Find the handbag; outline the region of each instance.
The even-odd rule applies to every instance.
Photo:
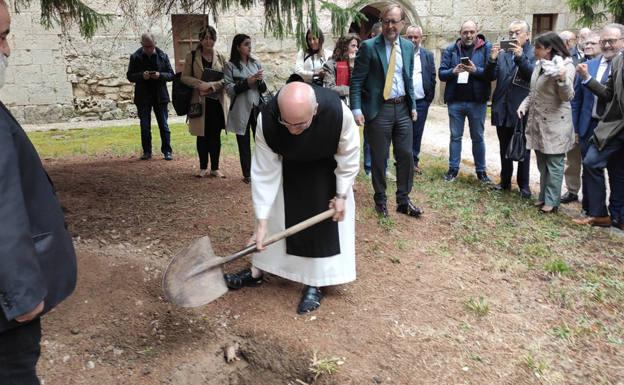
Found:
[[[188,118],[194,118],[201,117],[203,113],[202,108],[202,103],[191,103],[189,106],[187,114],[186,114]]]
[[[526,145],[524,136],[525,126],[524,119],[517,119],[513,135],[510,141],[505,154],[506,159],[520,162],[524,161],[525,156],[526,152]]]
[[[172,88],[172,103],[177,115],[180,116],[188,115],[190,117],[196,117],[201,116],[201,106],[199,109],[200,115],[196,116],[192,116],[188,113],[191,109],[191,103],[193,88],[188,86],[181,81],[182,72],[177,72],[174,77]],[[191,72],[191,76],[194,76],[193,65],[195,58],[195,50],[192,51]]]

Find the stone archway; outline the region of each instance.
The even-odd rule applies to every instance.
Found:
[[[373,24],[379,21],[380,17],[380,12],[387,6],[391,4],[397,4],[402,7],[406,15],[406,19],[405,26],[406,28],[411,25],[417,25],[422,26],[421,21],[416,10],[411,3],[412,2],[399,0],[400,1],[372,1],[359,11],[363,13],[367,16],[368,20],[369,21],[358,24],[352,23],[349,32],[358,33],[362,39],[369,38],[370,31]]]

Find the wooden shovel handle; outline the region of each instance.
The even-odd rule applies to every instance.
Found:
[[[335,213],[335,209],[332,208],[325,211],[312,217],[311,217],[304,221],[290,227],[281,232],[272,235],[264,240],[264,245],[268,246],[287,237],[295,234],[327,219],[333,217]],[[222,264],[230,262],[249,254],[257,251],[256,243],[254,243],[233,254],[223,258],[223,260],[218,264]]]

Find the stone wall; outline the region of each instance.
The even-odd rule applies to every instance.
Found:
[[[59,122],[71,120],[105,120],[136,116],[136,109],[132,102],[133,86],[125,77],[130,54],[140,46],[139,35],[148,30],[155,34],[158,46],[174,59],[170,16],[153,15],[146,0],[137,0],[133,3],[125,2],[125,9],[117,8],[117,2],[87,2],[100,11],[115,15],[113,22],[89,41],[80,38],[76,31],[46,30],[39,24],[39,10],[34,7],[13,15],[10,42],[13,50],[7,75],[7,84],[0,92],[0,98],[14,113],[22,123]],[[461,22],[469,18],[477,21],[488,38],[495,40],[505,35],[510,20],[521,18],[531,22],[533,13],[558,13],[557,29],[569,28],[574,22],[565,5],[565,0],[530,0],[523,2],[504,0],[413,0],[399,2],[407,9],[409,22],[422,24],[426,37],[425,46],[433,50],[438,62],[441,50],[456,39]],[[293,39],[279,41],[264,33],[264,15],[261,6],[247,10],[238,10],[221,13],[216,24],[218,32],[217,48],[228,58],[232,37],[241,31],[253,37],[253,54],[262,62],[270,89],[276,89],[293,72],[296,45]],[[323,32],[332,29],[328,13],[321,13],[320,19]],[[326,33],[326,46],[331,47],[333,38]],[[371,6],[382,7],[385,3],[372,1]],[[341,0],[339,4],[343,6],[353,1]]]

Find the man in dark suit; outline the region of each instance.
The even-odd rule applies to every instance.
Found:
[[[592,116],[598,116],[600,120],[595,128],[586,153],[583,159],[583,182],[586,186],[587,198],[587,217],[573,220],[578,224],[598,226],[608,226],[613,225],[624,230],[624,75],[624,59],[621,52],[624,47],[624,26],[617,24],[609,24],[602,29],[600,41],[603,57],[613,57],[610,61],[605,60],[603,72],[609,73],[606,84],[602,84],[601,67],[595,78],[591,76],[587,63],[578,64],[577,70],[584,86],[597,96],[592,111]],[[604,168],[608,169],[611,189],[610,204],[608,210],[605,203],[606,199],[606,193],[604,173]]]
[[[459,38],[444,50],[439,70],[439,77],[441,81],[446,82],[444,100],[448,107],[450,131],[449,158],[449,168],[443,179],[450,182],[457,178],[459,171],[461,159],[462,139],[466,117],[469,124],[473,155],[477,178],[482,182],[487,184],[491,183],[486,171],[486,150],[484,138],[484,125],[487,107],[487,101],[490,97],[491,81],[485,72],[485,69],[490,52],[491,46],[484,35],[478,33],[478,27],[474,21],[468,20],[461,25]]]
[[[52,185],[31,142],[5,106],[0,101],[0,384],[39,385],[36,373],[36,364],[39,358],[41,331],[39,317],[53,308],[73,291],[76,281],[76,261],[71,237],[65,228],[63,215]],[[4,75],[10,52],[7,42],[10,24],[8,9],[4,0],[0,0],[0,88],[3,84]]]
[[[150,33],[144,33],[141,38],[141,47],[131,55],[126,79],[135,84],[134,101],[140,121],[143,153],[140,159],[147,160],[152,157],[151,130],[151,112],[153,108],[159,128],[161,140],[161,150],[165,160],[172,160],[172,150],[170,142],[170,132],[168,124],[168,104],[170,100],[166,82],[173,81],[174,73],[166,53],[156,47],[154,36]]]
[[[423,133],[429,107],[435,95],[436,73],[433,53],[421,46],[423,39],[421,26],[409,26],[406,31],[406,38],[412,41],[414,48],[414,61],[413,84],[416,101],[417,115],[417,119],[413,124],[413,146],[414,172],[418,174],[422,173],[419,164],[419,157]]]
[[[374,190],[375,209],[380,216],[388,217],[386,192],[385,164],[392,141],[397,167],[397,211],[410,216],[417,217],[423,212],[408,199],[413,185],[412,130],[412,121],[416,120],[417,114],[412,79],[414,53],[412,43],[400,37],[400,33],[404,26],[405,13],[398,5],[391,5],[381,12],[383,28],[382,35],[363,41],[357,54],[350,85],[350,103],[357,124],[361,126],[366,122],[366,134],[371,148],[372,166],[372,182]]]
[[[573,202],[578,200],[578,192],[582,185],[583,197],[583,210],[587,212],[587,183],[581,183],[581,167],[582,159],[587,152],[591,138],[600,118],[596,109],[597,103],[595,103],[597,98],[588,88],[583,86],[581,78],[577,76],[575,80],[575,94],[571,104],[574,130],[578,143],[578,149],[574,148],[566,154],[566,163],[565,176],[567,192],[561,198],[561,203],[566,203]],[[597,77],[602,62],[606,62],[605,57],[600,56],[586,62],[589,74],[593,77]],[[602,69],[600,76],[601,83],[606,84],[609,74],[606,70],[606,64]]]
[[[500,183],[494,186],[494,190],[510,190],[513,171],[513,161],[506,158],[506,152],[514,133],[515,127],[519,123],[516,111],[521,103],[529,93],[531,76],[534,68],[534,50],[529,40],[529,27],[526,21],[517,20],[512,22],[509,27],[509,38],[517,40],[517,44],[511,43],[509,49],[501,52],[499,44],[494,44],[486,68],[486,72],[491,79],[497,81],[492,99],[491,114],[491,124],[497,127],[497,133],[500,145],[501,172]],[[518,162],[517,175],[517,183],[522,197],[530,198],[531,194],[529,182],[530,168],[530,151],[526,150],[524,161]]]

